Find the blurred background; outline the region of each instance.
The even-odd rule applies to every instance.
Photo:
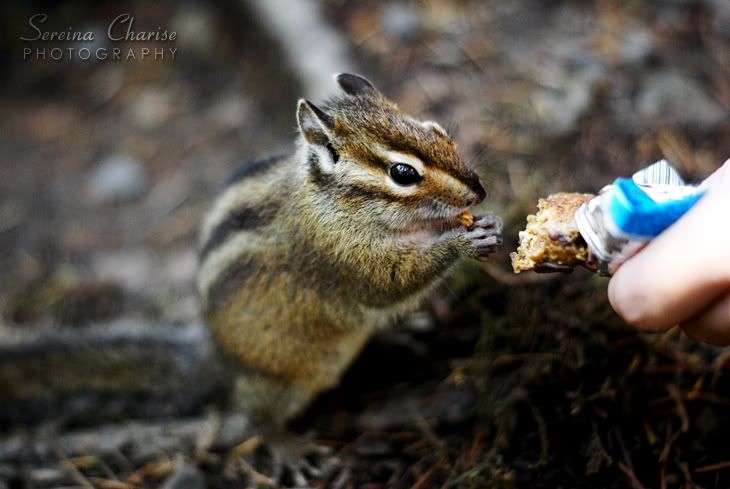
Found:
[[[301,95],[319,102],[336,90],[330,74],[348,70],[366,75],[407,113],[441,122],[453,134],[464,158],[475,166],[490,196],[482,207],[504,216],[506,231],[504,251],[485,267],[467,266],[421,312],[405,322],[403,335],[377,340],[352,370],[349,384],[321,400],[302,424],[353,458],[340,487],[416,486],[565,487],[729,487],[726,461],[730,451],[718,437],[729,422],[723,352],[697,345],[675,334],[659,339],[635,334],[624,327],[605,304],[605,281],[579,272],[566,278],[512,277],[507,256],[537,198],[555,191],[593,191],[660,158],[668,158],[689,180],[699,181],[730,156],[730,3],[725,0],[599,1],[489,1],[229,0],[216,3],[162,0],[156,2],[14,1],[0,7],[0,301],[3,322],[16,329],[47,325],[76,327],[120,317],[139,317],[180,324],[199,321],[194,285],[198,223],[217,188],[237,162],[288,150],[295,134],[295,102]],[[133,17],[133,32],[176,33],[175,40],[108,40],[107,29],[122,13]],[[6,487],[56,487],[16,461],[5,465]],[[150,460],[132,458],[129,467],[106,461],[117,480],[132,488],[159,482],[163,476],[128,477]],[[242,472],[227,473],[213,462],[204,469],[213,488],[243,480]],[[94,32],[94,41],[34,39],[44,33]],[[427,424],[403,418],[401,412],[420,412]],[[124,37],[130,24],[117,20],[114,32]],[[81,473],[99,478],[98,467],[80,467]]]
[[[295,100],[302,95],[319,101],[335,90],[330,73],[350,69],[367,75],[407,112],[439,120],[452,131],[465,158],[477,166],[492,197],[487,206],[519,222],[538,196],[558,189],[589,191],[665,156],[691,178],[704,177],[730,155],[730,55],[728,45],[730,10],[725,1],[601,2],[476,2],[464,1],[376,2],[338,1],[280,2],[166,3],[31,2],[4,5],[2,19],[1,166],[0,241],[2,248],[1,297],[26,283],[48,279],[60,281],[109,280],[142,293],[154,291],[166,315],[192,317],[196,311],[190,288],[195,266],[195,237],[201,216],[216,187],[238,161],[280,151],[293,141]],[[106,32],[112,20],[125,13],[134,17],[133,31],[176,31],[175,42],[108,41]],[[33,21],[45,32],[94,32],[95,42],[21,41],[39,35],[28,21],[36,13],[47,13],[47,22]],[[161,58],[140,58],[142,48],[165,49]],[[9,313],[18,322],[33,311],[14,310]],[[111,60],[111,49],[119,48],[125,57]],[[129,24],[117,23],[120,37]],[[105,48],[107,60],[95,53]]]

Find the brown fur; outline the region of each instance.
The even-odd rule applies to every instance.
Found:
[[[470,242],[457,228],[456,215],[485,196],[476,176],[460,159],[453,141],[436,124],[424,124],[404,114],[362,78],[340,74],[339,83],[347,93],[328,102],[320,109],[305,101],[300,101],[298,114],[301,134],[297,154],[235,182],[218,200],[204,225],[203,245],[206,250],[199,272],[199,288],[207,322],[223,351],[240,367],[237,400],[242,408],[278,424],[298,413],[320,391],[334,386],[375,329],[398,313],[413,308],[460,257],[477,256]],[[411,188],[400,188],[388,180],[389,161],[383,159],[384,149],[418,157],[424,166],[423,180]],[[265,224],[251,218],[231,231],[229,215],[257,208],[267,213]],[[226,238],[210,245],[211,239],[227,224]]]

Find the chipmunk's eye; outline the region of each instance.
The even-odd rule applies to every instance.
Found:
[[[390,166],[389,171],[390,176],[397,184],[405,186],[416,184],[422,180],[422,176],[410,165],[402,163],[395,163]]]

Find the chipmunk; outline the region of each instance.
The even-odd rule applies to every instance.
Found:
[[[211,208],[202,226],[198,286],[204,318],[221,350],[237,371],[233,396],[238,406],[264,425],[282,426],[304,409],[317,394],[336,385],[347,368],[376,329],[399,314],[413,309],[461,258],[485,259],[501,242],[501,221],[492,214],[477,216],[469,230],[457,223],[457,215],[486,198],[486,193],[475,173],[460,159],[455,143],[441,126],[431,121],[420,121],[403,113],[365,78],[352,74],[337,74],[334,79],[344,93],[318,106],[305,99],[298,100],[296,116],[300,134],[294,154],[249,164],[236,173]]]
[[[236,407],[249,415],[257,427],[281,433],[286,422],[301,412],[317,394],[336,385],[345,370],[377,328],[417,305],[461,258],[485,259],[501,242],[499,219],[491,214],[476,216],[469,230],[456,221],[461,212],[483,200],[486,194],[475,173],[460,159],[455,144],[439,124],[408,117],[361,76],[340,73],[335,80],[344,93],[320,107],[302,98],[297,104],[298,146],[294,154],[244,165],[231,177],[202,224],[198,287],[206,328],[198,323],[184,327],[125,321],[75,329],[47,328],[32,333],[0,324],[0,426],[66,412],[70,407],[83,421],[103,412],[96,404],[106,402],[115,416],[137,413],[151,416],[189,410],[223,391],[230,393]],[[163,401],[172,401],[173,407],[160,407]],[[133,402],[146,401],[140,410]]]

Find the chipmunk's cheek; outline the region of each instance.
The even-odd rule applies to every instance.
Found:
[[[445,186],[440,189],[439,195],[439,200],[455,209],[459,209],[457,213],[462,210],[478,203],[482,200],[481,196],[464,185],[459,184],[455,185]]]
[[[478,202],[475,196],[469,193],[465,192],[461,192],[456,194],[451,193],[451,198],[447,202],[454,210],[453,214],[457,214],[463,210],[470,207]]]
[[[453,191],[443,187],[436,187],[434,186],[427,190],[426,195],[424,195],[424,199],[428,201],[430,205],[441,213],[445,212],[450,209],[459,207],[459,201],[458,196],[455,196]]]

